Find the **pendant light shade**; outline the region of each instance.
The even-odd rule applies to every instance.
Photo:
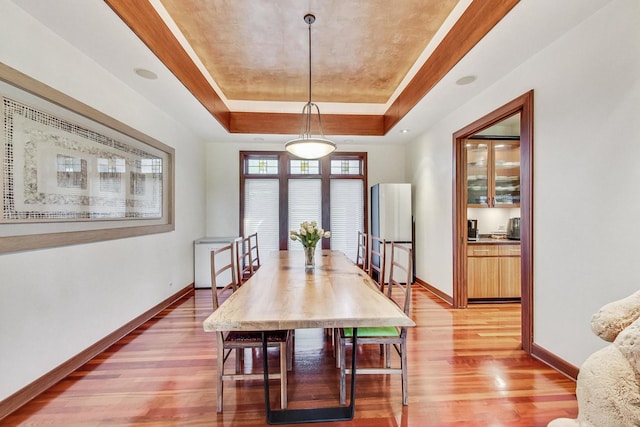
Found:
[[[322,128],[319,106],[312,102],[311,93],[311,26],[315,21],[315,16],[311,14],[304,15],[304,21],[308,24],[309,38],[309,98],[302,111],[302,121],[299,138],[288,141],[285,145],[285,149],[292,154],[297,157],[305,159],[317,159],[325,156],[336,150],[336,144],[325,137]],[[313,117],[313,108],[317,113],[318,128],[321,136],[312,136],[311,133]]]

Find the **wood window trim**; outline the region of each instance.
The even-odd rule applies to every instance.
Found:
[[[245,179],[279,179],[279,231],[279,246],[281,251],[287,249],[289,236],[288,231],[289,227],[288,206],[288,179],[321,179],[322,191],[322,224],[327,229],[331,230],[330,217],[330,180],[335,179],[358,179],[363,181],[363,204],[364,232],[368,232],[368,171],[367,167],[368,161],[367,152],[341,152],[332,154],[320,159],[320,175],[290,175],[289,170],[289,161],[297,158],[285,151],[239,151],[239,169],[240,173],[239,180],[239,235],[244,236],[244,218],[245,210],[244,203]],[[260,156],[270,156],[277,157],[279,161],[278,174],[269,174],[261,175],[245,173],[245,164],[247,159]],[[360,175],[349,175],[331,174],[330,161],[339,159],[357,159],[362,162]],[[330,239],[322,239],[322,249],[330,249]]]

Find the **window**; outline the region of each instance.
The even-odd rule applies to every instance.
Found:
[[[320,179],[290,179],[288,182],[288,224],[288,230],[299,229],[300,224],[306,221],[316,221],[320,228],[329,228],[322,225],[322,191]],[[299,243],[289,240],[288,249],[299,249]]]
[[[331,160],[331,175],[362,175],[362,161],[358,160],[350,159],[341,159],[337,160]]]
[[[290,171],[291,175],[308,175],[312,174],[317,175],[320,173],[320,160],[295,160],[291,159],[290,162]]]
[[[278,158],[268,157],[248,158],[246,164],[246,174],[261,175],[278,174]]]
[[[366,231],[366,153],[336,153],[319,160],[303,160],[291,157],[287,152],[241,152],[240,213],[241,217],[240,234],[247,235],[257,232],[259,236],[261,251],[266,254],[274,250],[301,249],[299,245],[289,240],[289,230],[298,228],[303,221],[317,221],[320,227],[332,232],[332,239],[323,239],[322,247],[340,250],[355,261],[358,231]]]
[[[345,254],[355,262],[357,254],[357,239],[358,231],[364,231],[364,210],[360,207],[364,206],[364,189],[362,180],[344,179],[332,179],[330,183],[331,206],[330,211],[332,236],[331,237],[331,247],[342,250]]]

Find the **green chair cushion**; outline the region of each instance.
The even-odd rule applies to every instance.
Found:
[[[358,329],[357,337],[378,337],[395,336],[399,336],[398,330],[394,327],[362,327]],[[345,337],[353,337],[353,328],[345,328],[343,329]]]

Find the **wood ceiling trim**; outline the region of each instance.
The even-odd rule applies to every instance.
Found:
[[[220,97],[215,91],[153,7],[148,1],[114,0],[104,0],[111,8],[147,46],[172,72],[194,96],[220,123],[225,129],[229,128],[230,111]]]
[[[521,0],[496,0],[492,1],[480,0],[474,0],[467,8],[407,86],[385,113],[385,133],[398,123],[476,44]]]
[[[229,132],[234,133],[290,134],[299,134],[301,123],[301,114],[283,113],[231,112]],[[380,115],[323,114],[322,115],[322,127],[325,135],[384,136],[384,116]]]

